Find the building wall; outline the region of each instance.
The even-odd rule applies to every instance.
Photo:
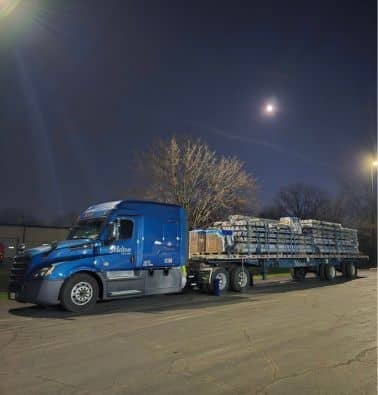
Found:
[[[70,228],[55,227],[35,226],[5,225],[0,225],[0,242],[5,246],[5,257],[11,257],[15,254],[17,249],[20,244],[24,243],[27,248],[34,247],[46,243],[50,243],[54,241],[66,239]]]

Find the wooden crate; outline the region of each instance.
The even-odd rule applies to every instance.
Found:
[[[190,232],[189,233],[189,252],[191,255],[205,253],[206,251],[206,234],[205,232],[197,231],[192,231]]]
[[[219,254],[223,252],[223,244],[222,240],[220,236],[216,234],[207,233],[206,236],[206,241],[205,252],[209,254]]]

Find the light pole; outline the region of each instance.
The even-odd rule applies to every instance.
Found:
[[[370,170],[371,180],[371,189],[372,195],[374,192],[374,171],[378,169],[378,160],[375,160],[371,162]]]
[[[371,225],[371,251],[373,256],[369,259],[373,259],[375,263],[376,262],[377,252],[377,247],[376,243],[377,239],[377,219],[376,212],[377,208],[376,193],[375,195],[376,190],[374,190],[374,174],[378,169],[378,160],[373,160],[370,165],[371,185],[371,200],[372,198],[371,205],[372,212]]]

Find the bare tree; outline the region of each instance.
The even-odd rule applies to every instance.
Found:
[[[357,228],[358,232],[360,247],[360,251],[366,254],[370,257],[370,264],[376,266],[377,262],[377,193],[376,188],[372,190],[370,185],[364,180],[359,181],[361,182],[348,182],[346,181],[341,185],[340,194],[343,198],[344,212],[343,220],[346,226]]]
[[[341,216],[341,207],[339,203],[331,199],[325,191],[317,187],[300,183],[295,183],[282,188],[279,192],[275,202],[277,207],[277,211],[281,213],[281,215],[285,215],[307,219],[311,218],[314,219],[340,220]]]
[[[377,197],[376,190],[372,190],[371,186],[366,184],[366,179],[358,183],[355,181],[351,182],[345,181],[340,184],[340,191],[336,198],[331,197],[323,190],[314,186],[303,184],[293,184],[285,187],[280,190],[272,206],[265,207],[260,215],[264,217],[278,218],[282,216],[294,216],[304,219],[308,218],[338,222],[346,226],[358,229],[358,233],[360,246],[360,251],[370,256],[370,262],[376,265],[377,249]]]
[[[159,141],[152,150],[141,159],[141,168],[145,185],[144,197],[160,201],[179,204],[186,209],[190,229],[205,226],[215,220],[223,217],[229,213],[243,213],[253,211],[257,204],[257,184],[256,179],[246,172],[241,162],[233,157],[219,157],[205,144],[198,140],[194,141],[190,139],[180,142],[174,137],[167,141]]]

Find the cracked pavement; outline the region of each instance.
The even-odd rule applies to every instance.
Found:
[[[0,394],[168,394],[333,394],[377,394],[377,271],[364,269],[357,280],[345,282],[340,279],[331,285],[311,278],[300,284],[284,280],[263,282],[258,280],[255,288],[244,294],[228,294],[218,297],[191,292],[180,295],[164,295],[111,302],[99,303],[92,314],[78,316],[52,308],[45,309],[0,300]]]

